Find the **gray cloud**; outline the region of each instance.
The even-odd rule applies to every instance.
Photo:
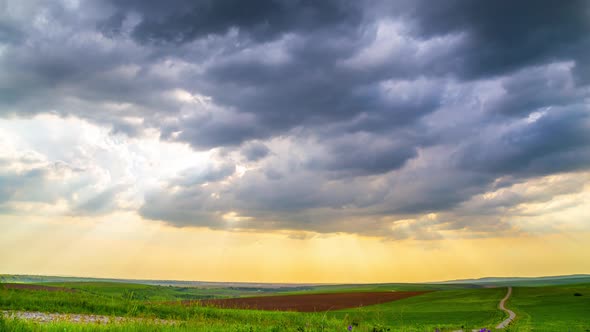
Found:
[[[27,117],[49,112],[64,116],[75,116],[110,128],[112,134],[139,137],[156,130],[161,140],[188,144],[195,150],[227,151],[214,156],[215,163],[195,166],[173,175],[146,193],[140,215],[182,226],[229,227],[223,216],[232,211],[245,218],[234,224],[241,228],[313,230],[323,232],[347,231],[395,238],[436,236],[436,229],[470,229],[474,232],[511,231],[509,226],[492,215],[500,210],[481,207],[492,216],[469,219],[463,205],[487,191],[553,174],[587,171],[590,166],[589,108],[590,4],[577,0],[557,5],[551,1],[495,1],[481,4],[466,0],[440,2],[422,1],[263,1],[257,2],[175,0],[166,4],[156,1],[87,1],[75,6],[59,2],[23,4],[7,1],[0,6],[0,117]],[[102,213],[117,209],[118,183],[110,183],[74,202],[75,213]],[[29,183],[43,183],[45,175],[31,171],[1,176],[0,200],[6,203],[18,200]],[[39,200],[57,199],[50,189],[37,194]],[[445,216],[435,222],[422,216],[432,212]],[[417,220],[408,224],[390,225],[397,219]],[[240,161],[249,169],[239,174]],[[516,204],[526,198],[513,197]]]
[[[182,191],[182,194],[171,194],[167,191],[155,190],[146,193],[144,205],[139,209],[139,213],[144,217],[148,219],[163,220],[178,226],[203,226],[213,228],[220,228],[221,224],[221,219],[219,213],[211,203],[210,196],[208,196],[206,191],[198,188],[192,188]]]
[[[313,1],[283,1],[267,0],[246,4],[242,2],[233,0],[213,1],[195,1],[175,0],[170,3],[164,4],[153,1],[128,1],[124,3],[112,2],[119,9],[112,17],[100,23],[118,28],[121,24],[121,16],[130,13],[139,13],[142,19],[132,32],[133,37],[140,42],[171,43],[183,43],[213,35],[225,34],[231,29],[235,29],[248,38],[265,41],[287,32],[301,31],[310,33],[316,30],[340,25],[344,25],[359,21],[360,12],[353,1],[328,0],[320,3]]]
[[[267,146],[260,142],[250,142],[243,148],[241,152],[244,157],[249,161],[257,161],[265,157],[270,153],[270,149]]]
[[[34,169],[23,173],[16,173],[12,172],[7,174],[2,174],[0,177],[0,202],[4,202],[25,199],[30,201],[45,200],[52,201],[51,195],[48,197],[44,195],[36,195],[37,192],[33,190],[40,182],[44,181],[44,170]]]
[[[470,200],[462,202],[456,209],[458,211],[468,219],[476,216],[480,216],[488,218],[497,218],[508,215],[515,215],[520,216],[533,213],[535,212],[525,212],[519,207],[523,204],[536,203],[545,203],[549,202],[556,197],[583,192],[588,173],[575,173],[565,176],[561,176],[537,179],[527,186],[525,183],[517,183],[491,191],[494,195],[475,195]]]
[[[586,1],[578,0],[557,4],[549,0],[512,2],[504,0],[478,4],[468,0],[458,0],[433,4],[429,1],[406,1],[394,2],[393,9],[398,10],[416,25],[417,33],[424,36],[444,35],[450,33],[465,33],[467,42],[458,51],[454,69],[456,74],[470,78],[496,75],[514,71],[524,67],[560,60],[574,60],[586,64],[590,39],[588,36],[590,7]]]
[[[458,155],[462,168],[481,171],[499,175],[518,175],[523,176],[544,175],[554,173],[579,170],[588,168],[590,160],[590,115],[586,107],[562,109],[550,111],[532,122],[522,121],[499,135],[482,135],[479,139],[472,142]]]
[[[186,187],[190,187],[210,182],[216,182],[224,179],[234,173],[236,168],[234,164],[228,163],[216,165],[207,164],[204,168],[198,167],[187,169],[179,173],[177,180],[172,182],[175,185]]]
[[[577,87],[570,72],[572,68],[566,64],[559,64],[546,67],[528,69],[520,72],[502,82],[503,93],[490,101],[486,107],[492,112],[520,117],[529,115],[531,112],[542,110],[548,107],[554,107],[567,106],[572,103],[577,107],[576,103],[584,103],[584,100],[590,96],[590,91],[587,87]]]
[[[72,211],[74,215],[85,214],[95,215],[98,214],[105,214],[117,209],[117,204],[116,199],[117,195],[124,191],[125,186],[119,185],[101,191],[93,195],[89,198],[73,207]]]
[[[7,43],[11,43],[9,44],[21,42],[23,38],[24,37],[22,32],[16,27],[10,25],[6,23],[1,23],[0,26],[0,42]]]
[[[319,170],[326,170],[341,176],[362,175],[378,174],[387,172],[402,167],[407,160],[415,157],[417,153],[416,149],[412,145],[405,142],[396,142],[396,140],[386,136],[379,136],[375,137],[371,135],[361,134],[353,135],[343,136],[326,144],[326,148],[321,150],[317,155],[312,155],[307,163],[309,168]]]

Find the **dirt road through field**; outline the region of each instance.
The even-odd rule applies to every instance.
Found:
[[[516,314],[511,310],[506,308],[505,305],[506,301],[508,300],[512,293],[512,287],[508,287],[508,291],[506,295],[501,301],[499,304],[499,309],[500,309],[509,314],[509,317],[498,325],[495,329],[502,329],[506,327],[513,321],[516,316]]]

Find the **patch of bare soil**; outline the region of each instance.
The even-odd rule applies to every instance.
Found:
[[[315,312],[359,307],[389,302],[411,297],[427,293],[426,291],[402,291],[398,292],[361,292],[339,293],[286,295],[222,299],[217,299],[194,301],[183,301],[183,304],[188,305],[198,303],[202,305],[223,308],[283,311]]]

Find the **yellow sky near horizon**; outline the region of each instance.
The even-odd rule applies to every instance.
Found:
[[[288,232],[242,232],[215,230],[200,228],[175,228],[162,223],[142,220],[131,213],[99,218],[64,218],[57,220],[46,218],[21,218],[18,223],[12,222],[14,217],[0,216],[0,273],[11,274],[63,275],[89,277],[251,282],[329,283],[418,282],[496,276],[532,276],[586,273],[590,270],[590,248],[587,244],[590,239],[590,232],[563,232],[496,238],[453,238],[434,240],[392,240],[348,234],[321,234],[309,233],[302,237],[295,238]]]

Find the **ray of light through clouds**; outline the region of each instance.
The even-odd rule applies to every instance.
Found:
[[[0,0],[0,272],[120,277],[252,281],[331,282],[417,281],[497,275],[525,275],[587,273],[590,268],[590,75],[590,4],[586,1],[399,1],[231,1],[26,1]]]

